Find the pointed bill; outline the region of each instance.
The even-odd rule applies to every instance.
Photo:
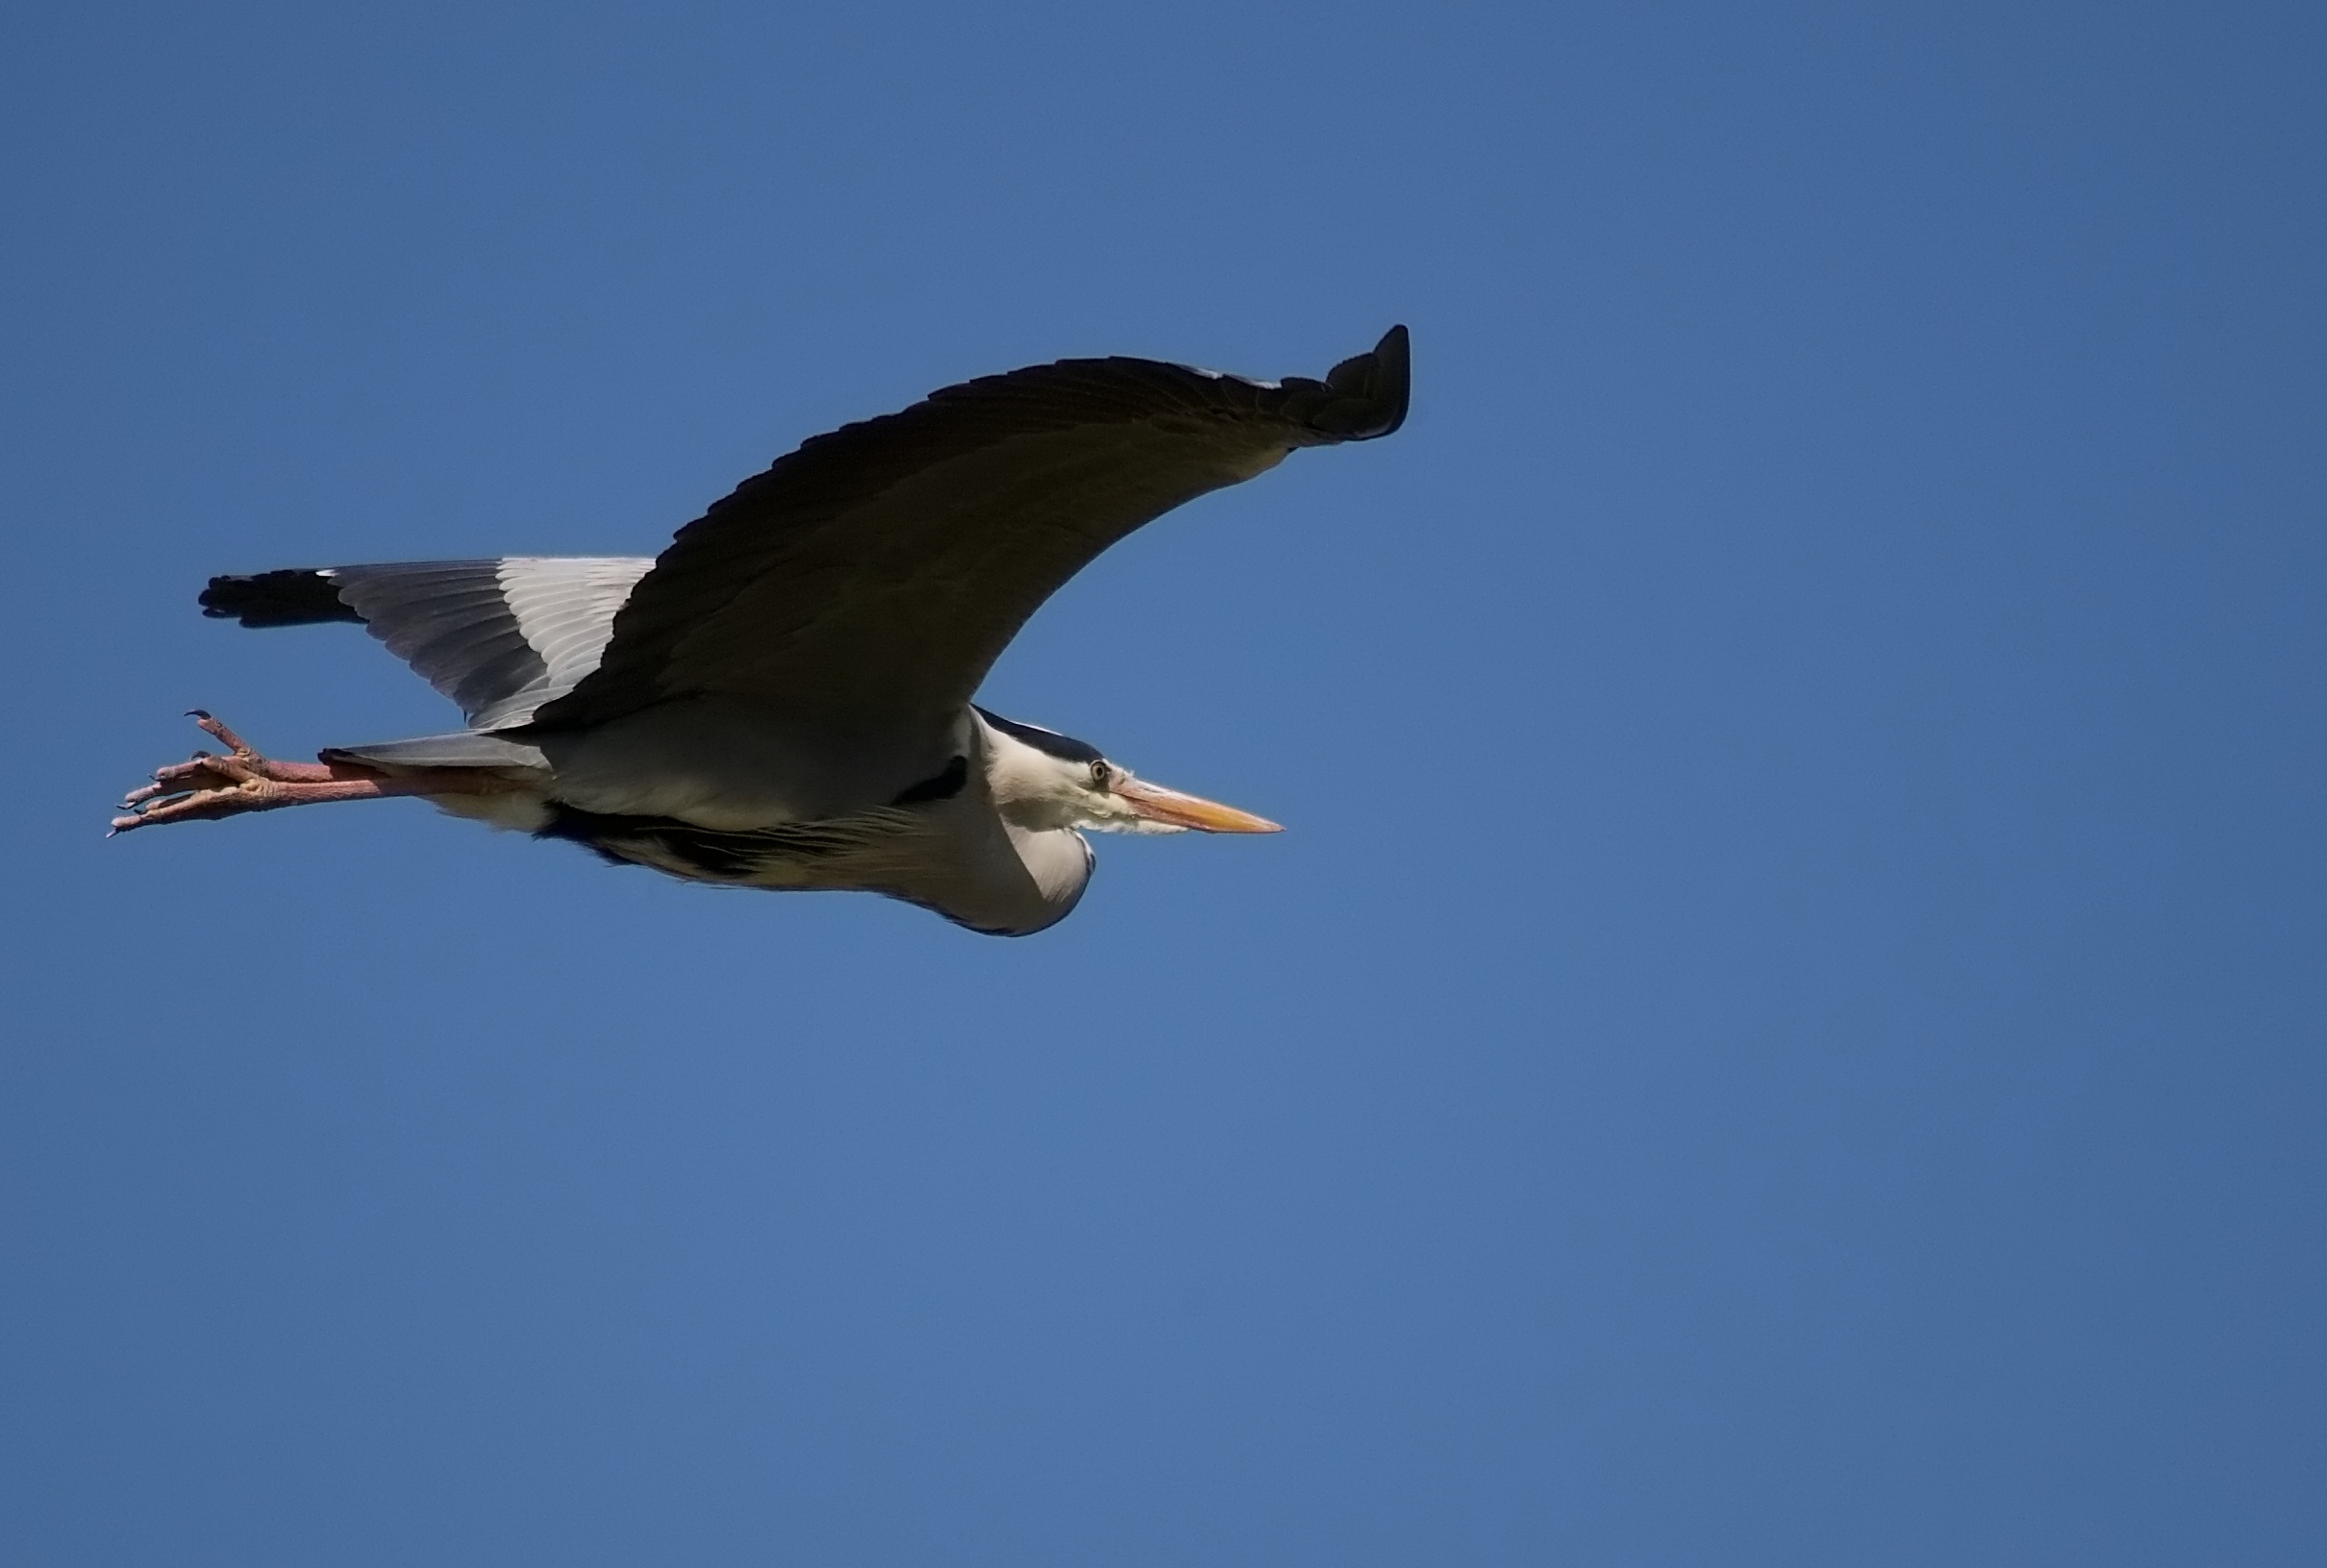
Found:
[[[1282,832],[1281,825],[1237,809],[1127,776],[1113,784],[1113,793],[1131,807],[1138,817],[1169,826],[1214,833],[1262,834]]]

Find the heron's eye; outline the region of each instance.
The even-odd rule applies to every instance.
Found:
[[[1110,767],[1105,761],[1095,761],[1091,764],[1090,781],[1094,788],[1106,788],[1110,781]]]

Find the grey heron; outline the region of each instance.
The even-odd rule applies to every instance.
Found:
[[[989,712],[972,701],[988,668],[1035,610],[1107,546],[1185,501],[1268,470],[1296,448],[1375,438],[1400,428],[1410,398],[1408,336],[1398,327],[1318,380],[1259,381],[1122,356],[1040,364],[943,388],[906,410],[811,438],[685,527],[655,559],[531,557],[287,569],[213,579],[199,600],[206,613],[256,628],[357,621],[463,709],[467,727],[452,734],[325,749],[313,764],[266,759],[207,712],[193,715],[227,750],[163,767],[126,799],[114,832],[332,801],[418,795],[452,813],[588,846],[605,857],[698,882],[763,888],[867,890],[916,903],[978,932],[1016,935],[1048,928],[1073,909],[1091,874],[1087,831],[1269,833],[1270,821],[1139,779],[1083,741]]]

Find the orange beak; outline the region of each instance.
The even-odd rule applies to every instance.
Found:
[[[1113,793],[1127,803],[1139,817],[1171,826],[1214,833],[1263,834],[1282,832],[1281,825],[1227,806],[1126,776],[1113,784]]]

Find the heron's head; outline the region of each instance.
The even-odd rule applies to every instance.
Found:
[[[988,731],[988,778],[996,805],[1006,819],[1033,832],[1072,829],[1105,832],[1158,834],[1187,831],[1251,834],[1281,832],[1280,825],[1233,808],[1139,780],[1085,742],[978,709]]]

